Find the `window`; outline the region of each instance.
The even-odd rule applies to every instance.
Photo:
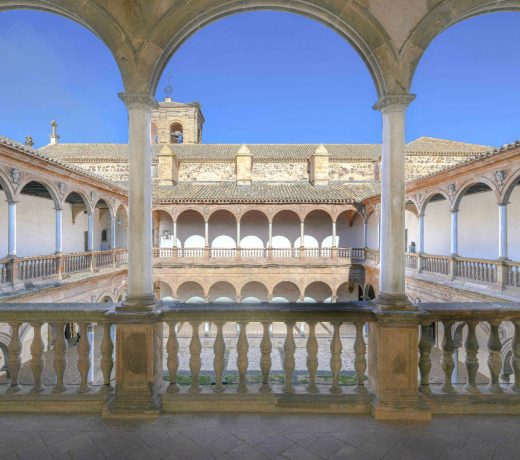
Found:
[[[107,229],[103,229],[105,230],[102,230],[101,237],[101,241],[103,242],[107,242],[108,240],[108,233]]]
[[[183,128],[181,124],[179,123],[173,123],[170,127],[170,143],[173,144],[179,144],[183,143]]]

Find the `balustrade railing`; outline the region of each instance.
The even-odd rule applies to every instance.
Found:
[[[520,287],[520,262],[508,262],[510,261],[506,262],[507,270],[507,281],[506,281],[508,286],[516,287]]]
[[[462,258],[456,258],[455,276],[471,280],[487,283],[493,283],[497,281],[497,262],[484,259]]]
[[[418,254],[414,253],[407,253],[405,256],[405,264],[407,268],[414,269],[418,269],[419,267],[419,259]]]
[[[109,267],[118,267],[127,263],[127,249],[113,249],[115,250],[85,252],[77,253],[56,254],[43,256],[33,256],[0,260],[0,284],[13,283],[17,281],[27,281],[31,280],[59,278],[63,276],[81,272],[86,272]]]
[[[436,273],[446,275],[450,274],[450,265],[451,257],[440,256],[427,254],[421,254],[420,263],[420,269],[425,272]]]

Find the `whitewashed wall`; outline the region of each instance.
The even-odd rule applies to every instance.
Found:
[[[426,253],[438,255],[444,255],[449,256],[451,253],[450,240],[451,216],[449,203],[445,200],[428,203],[425,209],[424,225],[425,233],[425,238],[424,245]],[[417,251],[419,250],[418,245],[418,233],[415,241],[417,246]]]
[[[377,215],[375,212],[370,215],[368,219],[367,240],[367,247],[371,249],[378,249],[379,245],[378,242],[378,220]]]

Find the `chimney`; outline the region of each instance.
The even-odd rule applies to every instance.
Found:
[[[158,156],[158,177],[160,186],[170,186],[178,184],[178,179],[180,162],[176,154],[172,151],[168,145],[164,145],[161,149]]]
[[[52,129],[50,137],[50,145],[58,145],[60,136],[58,135],[57,134],[57,122],[54,120],[52,120],[50,124],[51,124]]]
[[[330,155],[322,143],[311,156],[309,160],[309,179],[311,184],[320,186],[328,185],[329,181],[329,161]]]
[[[248,147],[244,143],[235,155],[236,171],[236,181],[237,185],[251,185],[252,177],[252,167],[253,157]]]

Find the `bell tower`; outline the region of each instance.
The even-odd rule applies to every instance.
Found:
[[[159,102],[159,108],[152,110],[151,130],[152,144],[197,144],[202,142],[202,129],[205,122],[199,102],[184,103],[173,101],[172,96],[173,89],[169,81],[164,89],[165,97],[164,101]]]

